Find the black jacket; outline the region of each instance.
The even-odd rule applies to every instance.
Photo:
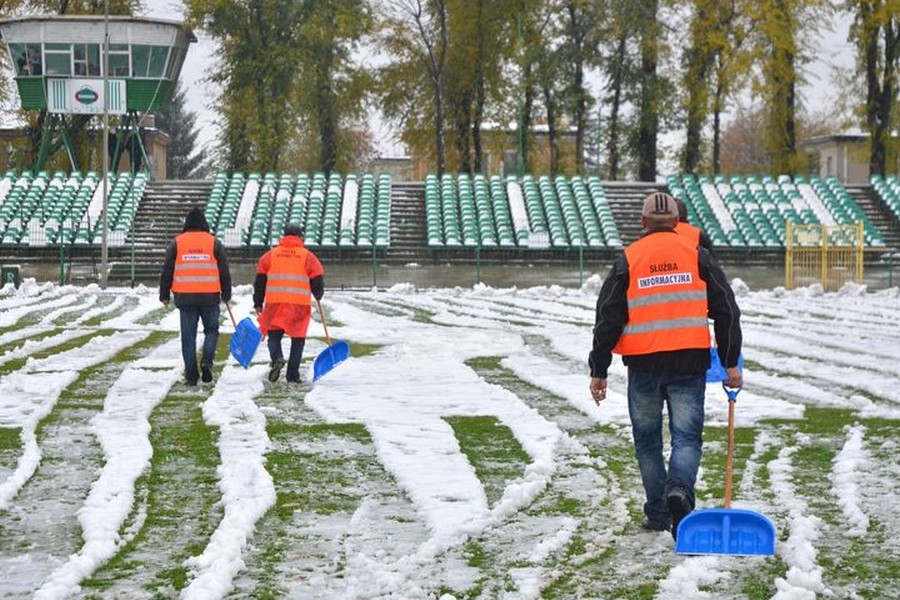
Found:
[[[700,231],[699,246],[705,248],[710,255],[714,258],[716,258],[716,256],[712,240],[709,236],[705,231],[701,229]]]
[[[217,304],[221,301],[230,302],[232,293],[232,284],[229,266],[223,243],[217,238],[214,243],[214,254],[218,267],[221,293],[173,293],[175,307]],[[166,255],[160,279],[159,292],[159,300],[166,303],[169,299],[174,275],[174,270],[177,251],[177,238],[173,238],[166,248]],[[204,214],[201,209],[193,209],[188,214],[185,220],[183,232],[192,231],[204,231],[208,233],[210,229]]]
[[[592,377],[606,378],[608,368],[612,359],[612,352],[628,320],[628,313],[626,292],[629,286],[629,275],[627,261],[623,253],[614,263],[608,276],[601,287],[597,303],[592,349],[589,356],[589,364]],[[708,316],[713,319],[715,336],[720,358],[726,368],[736,366],[741,349],[742,339],[740,324],[740,312],[733,293],[724,273],[716,261],[704,247],[698,246],[698,264],[700,277],[707,283]],[[708,369],[710,353],[708,349],[689,349],[638,355],[623,356],[623,362],[631,369],[642,372],[677,375],[701,375]],[[644,235],[679,235],[670,229],[656,229],[647,231]]]

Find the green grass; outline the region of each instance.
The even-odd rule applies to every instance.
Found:
[[[562,398],[527,382],[502,365],[502,356],[475,357],[465,363],[489,384],[503,387],[562,430],[564,438],[555,455],[555,472],[532,503],[436,558],[436,570],[466,566],[472,570],[466,583],[432,582],[428,597],[450,594],[460,599],[498,598],[515,589],[514,569],[534,567],[543,570],[543,598],[655,598],[661,581],[681,559],[665,555],[669,546],[639,531],[642,493],[628,428],[603,426]],[[361,423],[325,423],[302,399],[309,385],[287,386],[267,383],[258,403],[265,413],[271,446],[265,464],[275,483],[275,505],[257,523],[231,598],[280,599],[308,572],[339,580],[365,536],[348,524],[354,519],[387,532],[385,548],[427,537],[427,526],[381,461],[369,430]],[[772,488],[769,467],[783,448],[790,448],[791,490],[820,524],[815,557],[835,598],[852,597],[871,600],[893,597],[900,577],[895,524],[878,520],[891,509],[871,512],[868,532],[860,538],[845,537],[846,520],[831,493],[833,461],[847,439],[846,427],[858,424],[866,428],[865,445],[876,465],[895,465],[899,421],[861,418],[857,411],[807,406],[803,420],[768,420],[736,429],[735,495],[748,476],[747,461],[756,463],[749,500],[767,501],[780,525],[778,535],[782,543],[790,534],[787,510]],[[218,484],[218,430],[204,424],[200,405],[213,388],[190,390],[177,383],[151,416],[153,455],[149,470],[137,481],[135,506],[122,531],[138,530],[117,555],[83,583],[86,598],[126,597],[133,592],[159,600],[175,597],[191,580],[185,560],[202,552],[223,515]],[[102,463],[102,451],[89,432],[89,418],[102,410],[106,392],[129,364],[178,334],[160,331],[107,361],[81,372],[37,430],[44,454],[40,469],[17,499],[57,493],[50,469],[84,472],[63,494],[73,499],[71,512],[53,533],[62,541],[53,549],[64,556],[81,544],[75,511]],[[522,477],[531,459],[508,426],[494,415],[465,414],[444,416],[481,484],[489,504],[494,507],[508,485]],[[785,576],[789,564],[775,557],[746,564],[741,558],[722,562],[728,579],[701,587],[713,598],[722,589],[735,598],[761,600],[776,594],[774,579]],[[706,426],[703,461],[704,479],[701,502],[716,504],[724,495],[725,427]],[[29,552],[37,536],[22,535],[24,520],[8,511],[0,525],[6,553]],[[435,313],[400,303],[353,301],[373,312],[431,323]],[[19,428],[0,428],[0,468],[13,469],[21,447]],[[560,523],[572,534],[538,564],[529,563],[529,550],[556,533]],[[547,338],[527,330],[526,343],[560,365],[574,362],[554,351]],[[116,333],[102,329],[35,354],[38,358],[81,346],[92,336]],[[378,344],[351,343],[353,357],[372,356],[383,347]],[[51,443],[66,429],[77,429],[79,448]],[[221,335],[217,352],[217,373],[228,358],[228,335]],[[753,455],[760,434],[774,440],[760,455]],[[24,367],[24,358],[0,366],[0,375]],[[160,307],[143,321],[153,325],[167,312]],[[871,393],[843,388],[841,394],[856,394],[884,403]],[[659,544],[661,551],[644,555],[649,544]],[[509,310],[508,323],[526,324]],[[766,370],[749,359],[746,368]],[[31,339],[60,334],[59,328]],[[80,458],[69,465],[69,452]]]
[[[9,470],[10,472],[15,469],[17,463],[22,450],[20,435],[21,435],[21,428],[4,427],[0,427],[0,469]]]
[[[498,501],[509,482],[523,476],[525,467],[532,461],[518,442],[510,429],[493,416],[479,416],[471,417],[457,416],[444,418],[453,429],[462,451],[472,465],[484,488],[489,504],[493,504]]]
[[[351,353],[351,357],[363,357],[377,352],[384,345],[374,344],[363,344],[352,342],[354,343],[350,343]]]
[[[275,482],[276,492],[275,505],[258,524],[254,544],[256,550],[247,560],[253,583],[247,591],[251,598],[282,598],[286,590],[280,589],[278,582],[283,569],[291,567],[291,557],[310,543],[292,532],[296,515],[301,515],[304,521],[352,515],[364,498],[379,495],[378,486],[394,482],[376,458],[369,431],[361,424],[299,424],[273,419],[268,422],[267,431],[273,447],[266,455],[266,467]]]
[[[278,494],[275,510],[284,518],[288,518],[295,511],[309,511],[325,514],[330,514],[341,511],[354,511],[360,497],[353,491],[357,479],[372,476],[368,471],[374,467],[371,461],[361,457],[348,456],[340,452],[336,453],[281,451],[267,453],[267,468],[275,480],[285,484]],[[321,440],[347,438],[370,443],[367,431],[363,425],[345,424],[336,426],[324,425],[292,427],[284,423],[281,427],[269,429],[269,435],[273,439],[286,435],[293,439]]]
[[[217,444],[218,432],[205,424],[196,393],[176,384],[151,414],[150,442],[154,450],[148,471],[135,483],[135,510],[143,502],[146,506],[145,521],[139,531],[117,554],[81,585],[92,590],[104,590],[114,587],[117,581],[140,576],[147,591],[160,600],[169,597],[169,589],[181,590],[189,581],[188,569],[180,563],[189,557],[201,553],[221,518],[220,497],[216,468],[220,463]],[[117,360],[133,361],[145,350],[164,343],[178,334],[168,332],[154,332],[149,339],[117,356]],[[226,336],[220,336],[217,355],[228,352]],[[122,528],[126,531],[140,515],[134,511]],[[154,571],[145,568],[147,563],[167,566]]]
[[[219,522],[221,510],[217,505],[220,498],[217,483],[216,469],[220,462],[217,444],[217,430],[204,424],[200,407],[195,396],[182,396],[172,392],[156,409],[151,417],[151,443],[154,449],[149,470],[136,484],[136,495],[147,499],[146,520],[139,533],[110,561],[84,583],[85,587],[103,589],[111,587],[116,580],[131,577],[144,568],[144,563],[175,565],[179,566],[143,574],[148,592],[163,590],[170,585],[179,591],[188,581],[188,570],[180,564],[189,557],[200,553]],[[153,597],[165,597],[164,593]]]
[[[0,453],[11,451],[18,451],[21,446],[20,442],[21,428],[12,428],[2,427],[0,430]]]
[[[68,339],[56,345],[36,352],[26,357],[13,359],[0,366],[0,375],[5,375],[19,370],[23,368],[29,359],[38,359],[45,358],[85,345],[94,337],[102,335],[109,335],[114,332],[111,330],[97,330],[99,331],[89,333]],[[64,330],[55,330],[47,335],[37,336],[33,339],[40,339],[61,333]]]

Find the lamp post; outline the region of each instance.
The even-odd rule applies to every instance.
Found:
[[[517,173],[520,183],[524,175],[525,169],[524,159],[525,161],[525,128],[524,93],[524,89],[518,101],[518,148]],[[524,53],[524,44],[522,14],[521,6],[516,20],[517,32],[517,40],[519,45],[520,53]],[[523,88],[529,84],[524,79],[524,59],[523,61],[521,72],[523,79]]]
[[[108,0],[104,0],[104,28],[102,81],[103,119],[102,148],[101,152],[102,158],[102,188],[103,198],[101,219],[102,223],[101,254],[101,287],[105,289],[108,283],[109,266],[108,255],[108,175],[109,168],[108,161],[108,141],[109,119],[107,89],[109,62],[109,23]]]

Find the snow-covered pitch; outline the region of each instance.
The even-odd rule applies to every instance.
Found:
[[[231,324],[224,309],[215,383],[192,388],[183,385],[177,311],[162,309],[155,290],[60,286],[30,281],[0,290],[0,598],[141,598],[504,599],[636,597],[737,599],[765,597],[785,599],[892,597],[900,583],[900,522],[895,495],[900,483],[900,295],[896,288],[874,294],[852,284],[833,294],[819,288],[751,290],[738,278],[732,282],[743,314],[745,385],[738,398],[734,505],[766,514],[779,531],[775,558],[685,557],[675,555],[670,535],[639,530],[643,495],[631,444],[625,397],[625,369],[617,357],[611,369],[608,399],[597,408],[589,396],[587,362],[599,278],[595,275],[581,288],[492,289],[486,286],[419,291],[409,285],[363,292],[326,292],[330,337],[349,341],[355,354],[314,386],[269,382],[265,342],[247,371],[226,355]],[[721,505],[727,401],[721,386],[707,388],[706,442],[697,493],[700,507]],[[308,366],[324,345],[321,323],[313,322],[303,363]],[[234,317],[252,316],[249,285],[235,290]]]

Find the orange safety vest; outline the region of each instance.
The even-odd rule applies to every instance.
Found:
[[[677,350],[709,348],[710,344],[706,282],[700,278],[697,247],[683,236],[664,233],[656,233],[642,238],[630,245],[625,251],[629,275],[629,286],[627,290],[628,320],[613,352],[624,355],[638,355]]]
[[[171,288],[174,293],[221,293],[221,288],[217,261],[215,257],[215,237],[209,233],[202,231],[188,231],[176,236],[176,252],[173,281]]]
[[[306,262],[309,251],[304,246],[286,246],[280,245],[271,250],[271,262],[267,277],[265,300],[266,304],[282,303],[302,305],[311,305],[311,291],[310,282],[306,269]]]
[[[699,245],[701,230],[687,222],[678,221],[675,228],[676,232],[687,237],[690,241],[696,245]]]

